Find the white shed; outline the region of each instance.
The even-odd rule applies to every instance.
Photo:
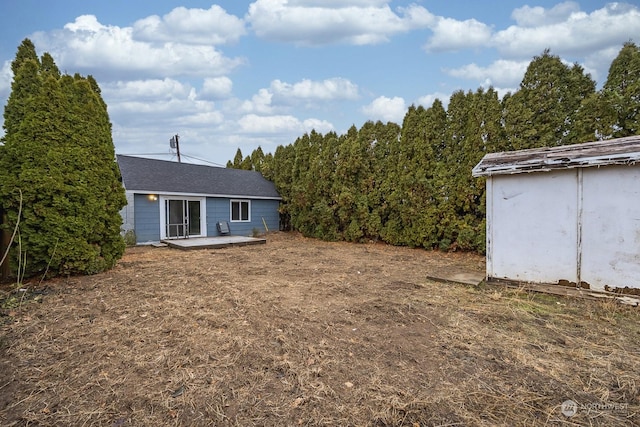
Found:
[[[624,138],[566,146],[487,154],[473,170],[473,177],[486,177],[487,234],[486,279],[549,284],[570,284],[588,289],[640,293],[640,135]]]

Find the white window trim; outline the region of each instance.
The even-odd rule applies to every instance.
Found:
[[[251,222],[251,200],[247,199],[232,199],[231,198],[229,208],[230,208],[230,212],[229,219],[230,217],[230,222],[235,223],[246,223]],[[233,203],[247,203],[248,207],[248,220],[241,220],[243,219],[235,220],[233,218]],[[240,216],[242,211],[240,207]]]

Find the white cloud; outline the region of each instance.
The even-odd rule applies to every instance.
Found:
[[[83,15],[65,26],[63,30],[58,30],[47,33],[40,32],[33,35],[32,40],[39,49],[50,52],[61,69],[91,70],[94,75],[116,77],[155,76],[163,77],[181,75],[224,75],[243,63],[242,59],[226,57],[210,45],[194,45],[169,42],[161,44],[153,44],[134,40],[131,27],[120,27],[100,24],[94,15]]]
[[[179,124],[183,127],[186,126],[194,127],[195,126],[204,126],[206,127],[223,123],[224,119],[224,114],[219,111],[208,111],[204,112],[199,112],[182,117]]]
[[[227,104],[227,108],[236,110],[242,113],[271,114],[288,111],[292,106],[303,102],[305,108],[317,107],[319,102],[329,102],[335,100],[352,100],[358,98],[358,87],[348,80],[340,78],[334,78],[321,81],[315,81],[304,79],[295,83],[287,83],[277,79],[272,81],[269,88],[262,88],[247,101],[230,100]]]
[[[437,99],[441,101],[445,109],[447,108],[448,104],[451,94],[444,93],[440,92],[435,92],[437,93],[428,94],[418,98],[416,101],[416,105],[421,105],[426,108],[432,107],[434,101]]]
[[[102,89],[104,96],[116,101],[123,98],[141,100],[156,100],[188,97],[192,90],[192,86],[170,78],[161,79],[121,81],[104,85]]]
[[[305,119],[302,124],[304,132],[308,133],[314,130],[317,132],[325,134],[336,129],[334,127],[329,121],[317,119],[311,118],[313,119]]]
[[[231,79],[225,76],[220,77],[210,78],[205,78],[204,80],[201,94],[203,97],[217,99],[225,98],[231,95],[233,87],[233,83]]]
[[[309,132],[314,129],[319,132],[325,133],[334,129],[332,124],[324,120],[314,119],[308,119],[301,121],[296,117],[289,115],[277,115],[261,116],[254,114],[249,114],[242,117],[238,120],[238,124],[242,132],[260,134],[260,133],[275,134],[286,134],[288,133],[300,135],[305,132]]]
[[[222,123],[224,116],[223,112],[217,109],[214,102],[199,99],[194,88],[189,84],[167,78],[162,80],[145,80],[102,84],[102,95],[108,106],[111,120],[119,125],[128,132],[132,132],[132,127],[141,128],[153,133],[159,128],[169,127],[171,129],[188,127],[207,127]]]
[[[241,112],[250,113],[254,113],[271,114],[273,110],[271,103],[273,95],[269,90],[263,88],[258,91],[258,94],[253,95],[251,100],[244,101],[239,108]]]
[[[336,8],[353,7],[379,7],[387,4],[389,0],[288,0],[288,4],[293,6],[314,7]]]
[[[609,3],[589,13],[581,11],[577,2],[567,1],[548,8],[524,6],[513,10],[512,17],[517,24],[496,32],[486,25],[476,21],[457,21],[447,18],[437,18],[437,25],[430,26],[434,33],[424,48],[431,51],[458,50],[462,48],[495,48],[502,58],[485,67],[472,63],[456,69],[445,69],[446,74],[456,77],[474,80],[484,87],[492,86],[504,88],[498,91],[502,94],[518,86],[531,59],[548,48],[552,54],[560,56],[569,66],[573,61],[580,60],[586,72],[599,83],[606,78],[608,66],[615,57],[623,44],[634,34],[640,34],[640,7],[624,3]]]
[[[572,14],[581,11],[578,2],[568,1],[555,5],[550,10],[539,6],[533,7],[526,5],[513,11],[511,16],[517,23],[521,27],[535,27],[565,22]]]
[[[255,114],[249,114],[237,120],[242,132],[255,133],[279,133],[299,131],[302,127],[301,122],[296,117],[289,115],[260,116]]]
[[[13,78],[13,74],[11,68],[11,61],[7,60],[8,61],[4,61],[2,68],[0,68],[0,100],[8,98],[11,90],[11,83]]]
[[[224,44],[238,41],[246,32],[243,21],[236,16],[228,14],[223,8],[214,4],[208,10],[196,8],[190,9],[183,7],[177,7],[161,18],[156,14],[137,21],[133,24],[133,38],[138,40],[152,42],[168,42],[190,44]]]
[[[407,28],[415,29],[430,28],[437,22],[438,18],[426,9],[415,4],[412,4],[407,7],[398,8],[404,17],[404,22]]]
[[[521,81],[530,62],[529,60],[520,61],[506,60],[501,59],[493,62],[488,67],[482,67],[474,63],[455,69],[445,69],[446,73],[452,76],[475,81],[480,83],[486,87],[493,85],[503,85],[517,86]]]
[[[437,51],[454,50],[484,46],[491,40],[491,27],[474,19],[470,19],[463,21],[459,21],[454,19],[441,17],[436,20],[436,24],[431,27],[433,34],[425,46],[426,51]]]
[[[577,55],[595,52],[615,45],[619,47],[629,39],[629,34],[640,34],[640,9],[636,6],[620,3],[610,3],[590,13],[577,10],[574,3],[564,3],[549,10],[540,8],[524,9],[516,9],[514,14],[519,26],[511,26],[494,34],[491,43],[501,54],[514,58],[528,58],[541,53],[545,48],[550,48],[552,53],[560,55]],[[533,14],[527,18],[523,17],[527,11]]]
[[[385,1],[357,1],[339,2],[334,0],[329,2],[312,1],[258,0],[250,5],[246,18],[254,32],[259,36],[267,39],[294,43],[302,45],[316,45],[342,43],[361,45],[374,44],[388,41],[390,36],[424,25],[424,20],[429,14],[426,9],[413,5],[407,8],[399,8],[400,15],[393,12]]]
[[[270,89],[273,94],[283,98],[288,98],[310,100],[356,99],[358,96],[358,86],[346,79],[340,78],[333,78],[320,81],[314,81],[307,79],[292,84],[276,80],[271,82]]]
[[[362,107],[361,111],[371,120],[380,120],[385,122],[389,121],[401,124],[406,113],[407,108],[404,99],[400,97],[389,98],[384,96],[380,96],[373,101],[369,105]]]

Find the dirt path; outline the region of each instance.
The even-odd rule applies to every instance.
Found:
[[[477,288],[429,282],[425,276],[444,270],[483,271],[484,258],[465,254],[445,254],[374,244],[330,243],[307,239],[295,234],[270,234],[266,245],[183,252],[165,248],[131,248],[116,268],[106,274],[46,282],[47,294],[38,301],[4,309],[0,349],[0,422],[4,425],[156,426],[161,425],[316,426],[539,425],[634,425],[640,421],[640,310],[618,305],[531,295],[493,287]],[[579,403],[578,413],[569,419],[561,413],[561,404],[569,398]]]

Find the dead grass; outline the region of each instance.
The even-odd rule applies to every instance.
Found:
[[[47,282],[41,301],[4,308],[0,346],[0,421],[3,425],[146,426],[170,425],[275,426],[413,426],[575,425],[636,426],[640,419],[640,311],[636,308],[607,303],[535,295],[496,287],[467,287],[430,282],[424,277],[444,269],[483,270],[483,258],[462,254],[446,254],[371,244],[326,243],[292,234],[270,234],[266,245],[186,252],[161,248],[131,248],[116,268],[105,274]],[[569,398],[579,403],[578,413],[570,419],[561,414],[561,403]]]

